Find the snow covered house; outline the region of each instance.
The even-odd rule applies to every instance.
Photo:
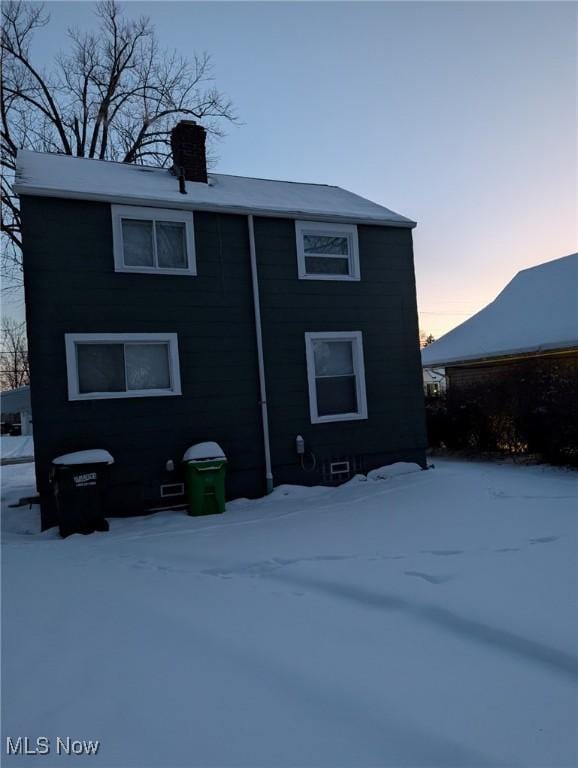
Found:
[[[23,151],[18,154],[16,188],[21,200],[27,322],[31,371],[35,451],[44,527],[54,523],[48,474],[52,458],[74,450],[103,448],[115,456],[111,474],[110,513],[127,514],[178,504],[182,497],[181,457],[190,444],[207,440],[219,442],[228,457],[227,496],[259,496],[274,483],[331,483],[400,459],[425,464],[425,435],[412,245],[413,221],[338,187],[206,173],[204,128],[184,120],[172,131],[173,170]]]
[[[423,368],[423,385],[425,397],[439,397],[445,394],[446,388],[446,380],[444,368]]]
[[[2,425],[3,431],[10,432],[14,430],[16,434],[25,435],[30,435],[32,432],[32,419],[30,399],[30,387],[27,385],[11,390],[6,390],[0,393],[0,409],[2,413]]]
[[[445,368],[454,383],[458,382],[461,375],[471,376],[484,368],[525,358],[570,356],[575,357],[578,353],[578,254],[573,254],[521,271],[512,279],[494,301],[479,312],[422,350],[422,364],[425,369]]]
[[[487,418],[484,429],[510,431],[510,437],[501,439],[502,443],[518,443],[522,446],[542,445],[547,432],[557,433],[558,440],[567,432],[567,452],[574,449],[578,424],[576,392],[578,388],[578,254],[575,253],[519,272],[493,302],[469,319],[421,351],[424,370],[444,371],[449,394],[456,411],[474,407]]]

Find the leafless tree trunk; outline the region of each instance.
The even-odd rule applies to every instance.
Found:
[[[42,5],[17,0],[2,4],[2,86],[0,94],[2,226],[4,245],[2,252],[2,273],[9,285],[21,271],[21,233],[19,204],[13,190],[16,154],[19,148],[100,159],[164,166],[169,162],[170,130],[180,116],[201,119],[210,134],[221,136],[223,123],[237,121],[231,101],[213,86],[210,57],[205,53],[186,60],[173,51],[161,49],[149,18],[127,19],[116,0],[104,0],[97,4],[98,27],[89,33],[69,28],[70,52],[57,57],[50,72],[43,71],[34,64],[31,49],[32,34],[50,21]]]
[[[2,318],[2,335],[0,355],[0,389],[15,389],[29,383],[29,370],[25,322],[19,322],[11,318]]]

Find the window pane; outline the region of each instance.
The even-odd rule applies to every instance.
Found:
[[[304,238],[304,250],[305,254],[319,254],[342,255],[348,255],[349,251],[348,244],[348,238],[344,236],[310,235],[305,233]]]
[[[316,379],[317,405],[318,415],[320,416],[349,413],[358,413],[358,407],[356,389],[356,376],[346,376],[344,377],[332,377]]]
[[[122,344],[77,344],[77,356],[79,393],[102,392],[114,392],[125,391],[124,355]]]
[[[171,389],[168,349],[168,344],[131,344],[125,345],[125,350],[128,390],[155,389]]]
[[[124,264],[127,266],[154,266],[152,233],[153,235],[153,224],[149,221],[122,219],[123,248],[124,252]]]
[[[349,258],[320,257],[308,256],[305,259],[306,274],[349,275]]]
[[[354,372],[353,366],[352,341],[320,341],[313,341],[313,347],[315,363],[315,372],[316,376],[329,376],[353,374]]]
[[[187,268],[186,247],[186,241],[185,236],[186,230],[184,222],[164,222],[156,221],[157,250],[158,266],[172,268]]]

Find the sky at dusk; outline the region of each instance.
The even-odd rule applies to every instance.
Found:
[[[490,302],[518,270],[577,251],[577,4],[568,2],[346,2],[300,3],[264,2],[127,2],[127,14],[149,14],[162,43],[184,54],[206,50],[213,56],[216,85],[233,99],[241,122],[217,146],[219,172],[340,185],[419,221],[414,236],[420,327],[438,337]],[[58,49],[66,47],[67,26],[87,27],[95,24],[91,2],[48,2],[51,22],[35,39],[35,59],[47,66]]]

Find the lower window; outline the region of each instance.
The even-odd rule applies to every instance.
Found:
[[[367,418],[367,406],[365,384],[362,337],[361,332],[328,332],[324,333],[305,333],[311,423],[351,420]]]
[[[174,395],[181,395],[177,334],[65,334],[69,400]]]

